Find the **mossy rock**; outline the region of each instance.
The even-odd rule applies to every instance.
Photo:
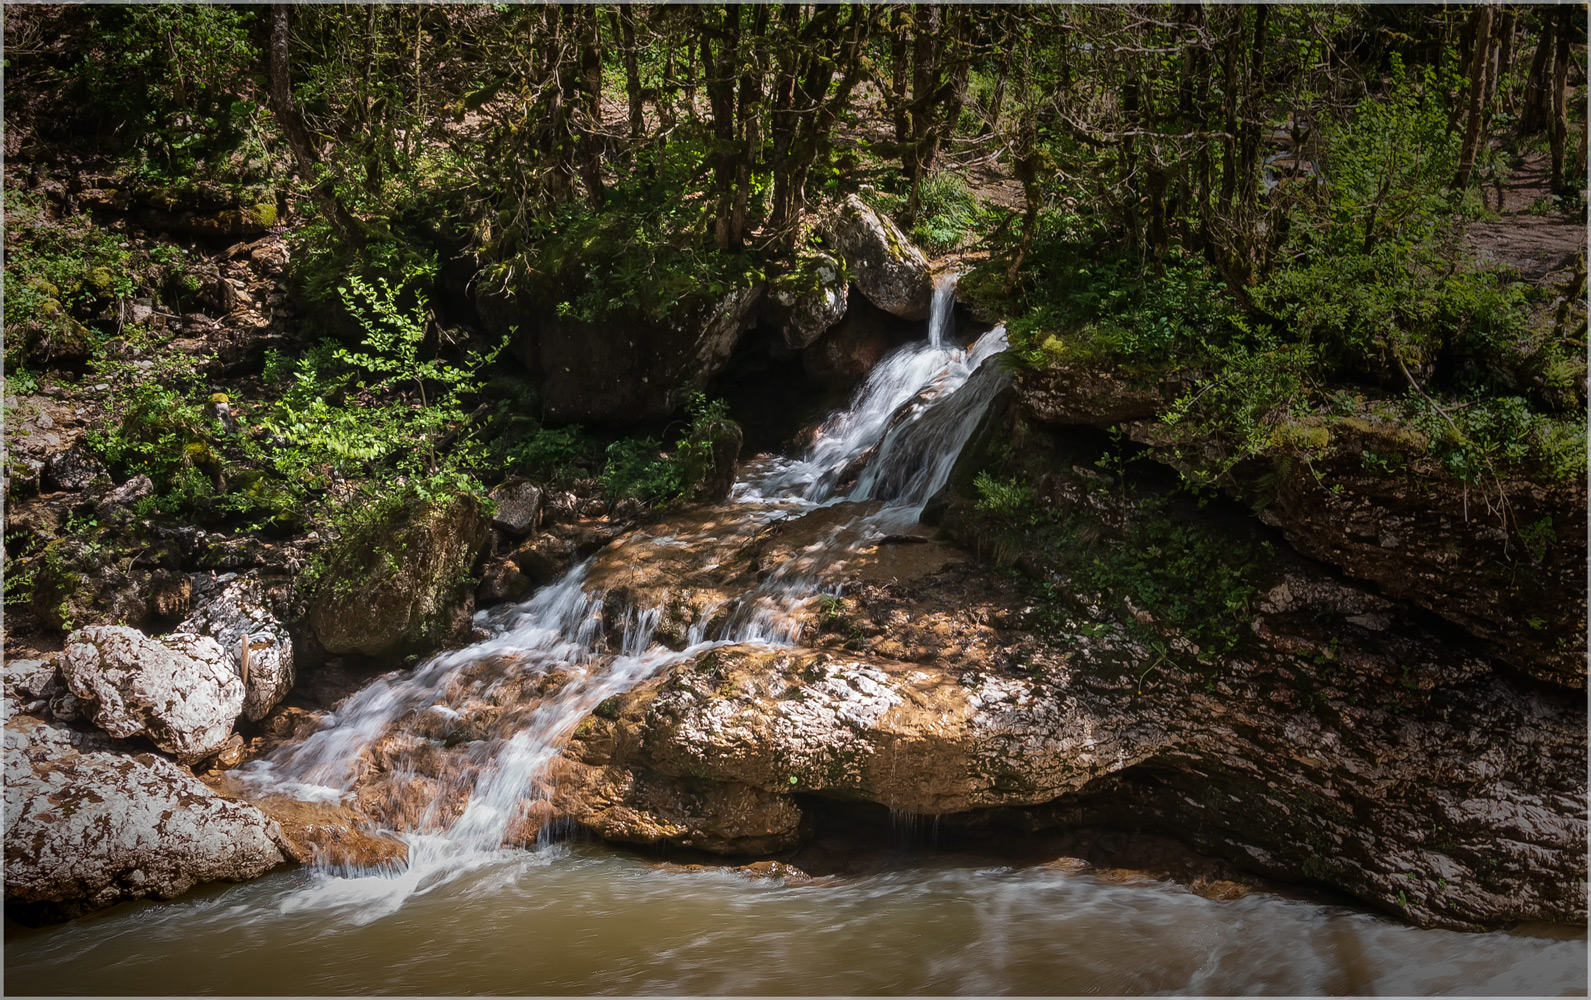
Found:
[[[90,625],[121,624],[136,626],[144,622],[150,612],[153,574],[143,569],[122,570],[123,555],[101,541],[85,541],[79,538],[63,538],[52,542],[29,561],[35,576],[29,606],[45,627],[65,631]]]
[[[311,625],[324,647],[332,653],[355,653],[371,657],[394,657],[427,653],[466,634],[473,609],[473,567],[488,538],[489,519],[479,498],[465,494],[434,502],[412,495],[390,503],[341,538],[332,554],[329,568],[319,582],[310,615]]]

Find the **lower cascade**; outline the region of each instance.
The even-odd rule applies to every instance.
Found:
[[[823,423],[807,453],[796,458],[761,456],[744,466],[728,506],[712,512],[695,531],[664,533],[640,530],[577,566],[522,604],[483,613],[481,624],[491,635],[471,646],[438,654],[413,669],[384,675],[350,696],[305,739],[243,766],[231,776],[249,797],[286,797],[309,803],[357,803],[376,825],[402,831],[408,859],[393,870],[351,871],[341,861],[321,859],[337,875],[381,879],[397,900],[406,893],[461,874],[503,849],[547,840],[554,811],[550,767],[579,722],[605,701],[681,662],[727,646],[791,647],[800,639],[803,608],[836,588],[835,565],[860,545],[912,529],[925,502],[944,485],[956,458],[996,394],[1010,381],[997,358],[1006,345],[1004,327],[994,327],[963,348],[947,336],[954,301],[953,278],[942,282],[929,323],[932,339],[905,344],[881,361],[856,391],[850,406]],[[665,645],[658,633],[672,610],[625,585],[637,558],[675,557],[704,571],[716,568],[711,558],[743,547],[774,525],[814,515],[822,529],[759,583],[691,610],[691,622]],[[434,737],[458,741],[462,721],[471,748],[434,773]]]

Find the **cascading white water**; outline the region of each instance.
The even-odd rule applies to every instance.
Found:
[[[409,833],[410,867],[400,879],[387,879],[387,898],[400,898],[496,853],[526,801],[546,795],[541,778],[576,724],[604,700],[711,646],[748,642],[787,644],[795,641],[800,618],[793,613],[801,602],[834,587],[822,578],[824,542],[818,541],[810,560],[798,559],[768,575],[712,637],[698,623],[679,651],[653,643],[662,608],[627,607],[615,612],[602,588],[591,586],[592,560],[587,560],[518,608],[482,619],[496,634],[470,647],[438,654],[411,672],[386,674],[350,697],[304,742],[239,769],[242,781],[305,799],[336,800],[356,788],[369,747],[410,713],[437,712],[451,719],[467,700],[485,697],[507,679],[563,671],[571,676],[520,720],[516,732],[491,744],[489,758],[471,775],[467,801],[453,822]],[[807,453],[798,459],[758,458],[733,490],[743,529],[754,532],[770,522],[844,499],[884,501],[885,507],[864,524],[882,531],[889,522],[914,520],[923,503],[943,485],[956,456],[1008,376],[991,359],[1006,347],[1003,328],[995,328],[965,350],[951,341],[955,278],[948,275],[935,289],[926,342],[906,344],[879,362],[846,408],[825,422]],[[656,545],[690,545],[692,539],[635,536]],[[849,496],[839,496],[838,487],[861,469]]]
[[[942,349],[947,340],[952,338],[954,331],[954,313],[955,291],[960,275],[954,272],[944,272],[936,281],[932,299],[929,326],[929,346],[936,350]]]

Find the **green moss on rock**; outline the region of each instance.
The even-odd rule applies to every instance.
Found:
[[[488,536],[489,518],[480,499],[466,493],[447,500],[426,500],[411,494],[388,503],[345,534],[334,549],[328,569],[319,582],[310,617],[316,635],[328,651],[377,657],[427,653],[465,633],[474,606],[471,572]]]

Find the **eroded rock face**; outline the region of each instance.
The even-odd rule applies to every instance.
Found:
[[[621,840],[664,841],[729,852],[760,850],[796,825],[772,797],[801,792],[876,802],[906,812],[936,814],[994,808],[1012,824],[1034,829],[1058,823],[1150,824],[1274,875],[1318,879],[1421,923],[1470,928],[1530,919],[1576,922],[1584,916],[1584,709],[1539,690],[1521,690],[1406,618],[1391,601],[1305,577],[1283,581],[1259,612],[1254,653],[1222,660],[1216,674],[1151,653],[1118,625],[1103,632],[1084,619],[1064,642],[1042,641],[1013,628],[1017,596],[977,575],[936,581],[938,608],[891,596],[881,587],[827,626],[857,651],[730,647],[709,651],[605,706],[577,729],[558,805],[595,832]],[[685,782],[699,796],[703,781],[717,781],[739,806],[730,823],[678,804],[668,782]]]
[[[60,658],[60,672],[72,695],[81,701],[87,717],[112,736],[123,739],[142,734],[183,762],[195,762],[216,751],[227,739],[244,703],[244,686],[220,645],[211,637],[179,632],[156,640],[134,629],[120,626],[94,626],[76,631],[69,637]]]
[[[1366,412],[1326,421],[1314,420],[1282,429],[1311,444],[1308,452],[1274,444],[1265,455],[1243,459],[1220,481],[1223,489],[1253,505],[1260,520],[1282,530],[1291,546],[1391,595],[1433,612],[1472,635],[1492,656],[1541,680],[1581,689],[1585,687],[1586,556],[1584,482],[1539,482],[1516,476],[1466,485],[1445,472],[1419,434]],[[1158,419],[1181,386],[1137,387],[1112,372],[1058,365],[1041,372],[1022,371],[1013,382],[1022,412],[1044,425],[1119,428],[1161,462],[1187,470],[1195,463],[1182,456],[1181,432]],[[1222,464],[1224,447],[1213,437],[1198,443],[1205,466]]]
[[[261,585],[257,579],[246,577],[227,582],[217,594],[207,600],[177,627],[177,631],[201,634],[215,639],[243,682],[245,691],[241,715],[252,721],[260,720],[286,696],[294,684],[295,674],[292,640],[288,629],[266,605]]]
[[[460,495],[446,501],[407,500],[340,542],[326,574],[322,579],[309,617],[318,639],[331,653],[357,653],[371,657],[428,652],[466,633],[473,608],[473,588],[469,583],[470,572],[487,539],[488,520],[474,496]]]
[[[559,315],[551,303],[519,303],[513,296],[485,287],[477,293],[477,302],[483,321],[492,332],[510,336],[513,350],[533,375],[539,377],[546,416],[551,419],[633,421],[665,416],[673,412],[689,391],[701,388],[725,366],[742,335],[754,324],[765,288],[761,282],[681,303],[665,323],[637,317],[613,317],[594,323]]]
[[[154,754],[126,755],[99,748],[93,739],[27,716],[9,718],[5,736],[5,897],[8,902],[43,906],[43,916],[60,918],[133,898],[170,899],[205,881],[251,879],[284,862],[273,824],[254,807],[218,796],[180,767]]]
[[[852,309],[839,324],[830,328],[802,351],[802,366],[810,377],[832,391],[842,391],[853,386],[868,374],[890,350],[889,332],[865,309]]]
[[[933,282],[927,259],[893,223],[852,194],[823,219],[820,229],[825,238],[846,261],[858,290],[872,303],[887,312],[904,319],[915,320],[927,319],[931,309]]]

